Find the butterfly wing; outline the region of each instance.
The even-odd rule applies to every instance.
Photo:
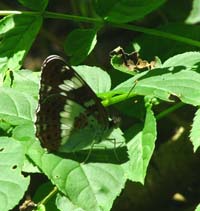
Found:
[[[92,90],[75,70],[67,66],[63,58],[56,55],[52,55],[45,60],[42,66],[41,81],[41,85],[39,93],[39,104],[36,115],[36,135],[41,142],[42,146],[46,148],[50,151],[58,150],[67,152],[79,150],[89,145],[94,141],[99,142],[107,132],[110,124],[108,115],[105,109],[102,105],[100,101]]]

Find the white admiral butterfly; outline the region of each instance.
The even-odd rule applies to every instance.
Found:
[[[46,58],[42,66],[41,81],[39,93],[39,103],[36,115],[36,135],[39,139],[42,146],[46,148],[50,151],[71,152],[80,150],[94,143],[98,143],[109,135],[112,130],[114,125],[113,120],[110,119],[105,109],[96,95],[90,87],[74,69],[66,65],[65,60],[59,56],[55,55],[52,55]]]

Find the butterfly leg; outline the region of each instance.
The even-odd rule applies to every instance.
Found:
[[[84,161],[82,162],[85,163],[88,161],[88,160],[91,154],[95,144],[95,139],[92,143],[88,153]]]

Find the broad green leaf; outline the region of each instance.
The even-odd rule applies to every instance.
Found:
[[[12,82],[9,76],[6,76],[6,77],[3,84],[4,87],[12,87],[12,88],[21,92],[24,92],[35,98],[39,97],[38,96],[39,83],[39,79],[40,73],[27,70],[22,70],[18,71],[12,72],[14,80]]]
[[[73,31],[68,35],[64,45],[64,49],[67,55],[71,56],[70,63],[74,65],[75,65],[79,64],[85,60],[85,59],[90,53],[94,48],[96,44],[97,40],[96,39],[96,30],[90,29],[77,29]]]
[[[136,75],[141,78],[136,82],[134,77],[124,82],[116,87],[114,91],[120,93],[129,93],[131,89],[133,93],[137,95],[144,95],[144,96],[148,95],[152,97],[160,98],[161,100],[174,102],[173,101],[178,98],[183,102],[189,104],[196,105],[200,105],[200,74],[190,69],[183,66],[178,66],[170,68],[154,69],[152,71],[141,73],[143,75],[143,79],[140,74]]]
[[[110,77],[107,72],[104,71],[98,67],[93,67],[82,65],[80,66],[75,66],[74,68],[83,78],[87,83],[93,90],[96,93],[102,93],[110,90],[111,86],[111,81]]]
[[[199,203],[195,210],[196,211],[200,211],[200,205]]]
[[[187,52],[185,53],[176,55],[168,59],[163,63],[162,67],[169,67],[178,66],[182,66],[192,69],[190,68],[195,68],[195,69],[199,67],[200,66],[199,62],[200,64],[200,52]]]
[[[35,132],[34,123],[32,122],[26,122],[28,123],[18,125],[13,129],[12,130],[12,137],[17,140],[20,141],[23,145],[25,151],[27,151],[29,147],[29,146],[32,142],[36,141],[35,138]],[[22,171],[28,173],[38,173],[41,171],[36,167],[33,162],[29,159],[28,160],[27,155],[24,160]]]
[[[113,202],[119,194],[124,186],[125,182],[125,178],[123,168],[120,166],[115,164],[99,163],[79,163],[76,161],[69,159],[64,159],[60,157],[53,154],[47,153],[41,148],[36,141],[30,148],[28,155],[48,177],[58,188],[64,195],[68,197],[72,204],[74,204],[84,210],[90,211],[110,210]]]
[[[45,10],[48,3],[48,0],[18,0],[20,3],[26,7],[28,7],[30,9],[38,11],[43,11]]]
[[[190,134],[190,140],[192,141],[193,145],[194,152],[195,151],[196,151],[200,145],[200,109],[198,109],[195,114],[195,116],[193,121],[192,128]]]
[[[193,7],[190,14],[186,20],[186,23],[191,24],[195,24],[199,22],[200,22],[200,0],[193,0]]]
[[[23,59],[29,50],[41,26],[42,22],[42,17],[40,16],[33,16],[21,14],[19,15],[15,15],[7,16],[4,18],[0,20],[0,35],[1,39],[0,46],[0,72],[7,72],[5,71],[10,70],[14,71],[17,70],[21,67]]]
[[[23,196],[28,187],[29,183],[29,177],[25,177],[21,174],[21,170],[24,158],[24,151],[22,145],[18,142],[11,138],[4,137],[0,137],[0,173],[1,171],[0,178],[0,187],[1,185],[0,198],[1,210],[4,211],[10,210],[19,203],[20,200]]]
[[[147,111],[143,130],[133,137],[131,141],[127,144],[129,157],[130,160],[128,164],[129,165],[128,170],[128,178],[133,181],[137,181],[143,183],[144,185],[144,180],[145,178],[148,165],[154,150],[156,137],[157,137],[156,126],[156,121],[153,113],[149,106],[147,109]]]
[[[9,123],[13,125],[23,124],[34,121],[35,116],[36,104],[36,100],[32,97],[25,93],[17,91],[13,89],[7,88],[0,88],[0,118]]]
[[[108,1],[102,0],[98,0],[96,4],[96,11],[102,18],[103,16],[105,20],[113,22],[122,23],[133,21],[143,17],[149,13],[156,9],[160,6],[166,1],[164,0],[142,0],[144,1],[138,0],[112,0]]]

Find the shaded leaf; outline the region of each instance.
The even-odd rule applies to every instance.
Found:
[[[8,70],[8,69],[13,71],[17,70],[21,67],[23,58],[27,53],[31,46],[41,26],[42,22],[42,17],[40,16],[33,16],[21,14],[19,15],[8,16],[0,20],[0,36],[1,40],[0,47],[0,72],[4,72]]]
[[[36,204],[37,203],[43,200],[49,193],[53,191],[54,187],[50,182],[46,182],[48,183],[45,183],[41,185],[40,186],[37,190],[35,194],[34,195],[33,200]],[[56,208],[56,194],[51,197],[51,200],[48,200],[46,204],[45,202],[45,206],[46,210],[60,211]]]
[[[177,54],[183,53],[189,51],[198,51],[199,49],[198,47],[190,45],[185,43],[179,42],[175,40],[164,38],[157,36],[152,36],[148,34],[142,34],[141,36],[135,37],[133,41],[132,42],[132,46],[135,42],[139,44],[141,48],[140,51],[140,55],[147,60],[153,60],[155,56],[157,56],[163,61]],[[161,31],[167,32],[171,33],[175,35],[179,35],[185,37],[190,38],[197,41],[200,40],[200,26],[196,25],[195,27],[190,25],[188,25],[181,23],[171,23],[169,24],[163,25],[157,28],[158,32]]]
[[[26,7],[28,7],[30,9],[38,11],[44,11],[48,3],[48,0],[27,0],[29,1],[25,0],[18,0],[20,3]]]
[[[64,49],[67,55],[71,56],[70,61],[71,64],[75,65],[79,64],[84,61],[87,56],[89,55],[94,48],[96,44],[97,40],[96,39],[96,30],[90,29],[77,29],[73,31],[68,35],[64,45]]]
[[[112,0],[108,1],[102,0],[98,0],[96,6],[96,12],[101,16],[108,21],[120,23],[130,22],[131,21],[136,20],[143,17],[149,13],[156,9],[160,6],[166,1],[164,0],[142,0],[144,1],[136,0],[135,1],[129,0]]]

